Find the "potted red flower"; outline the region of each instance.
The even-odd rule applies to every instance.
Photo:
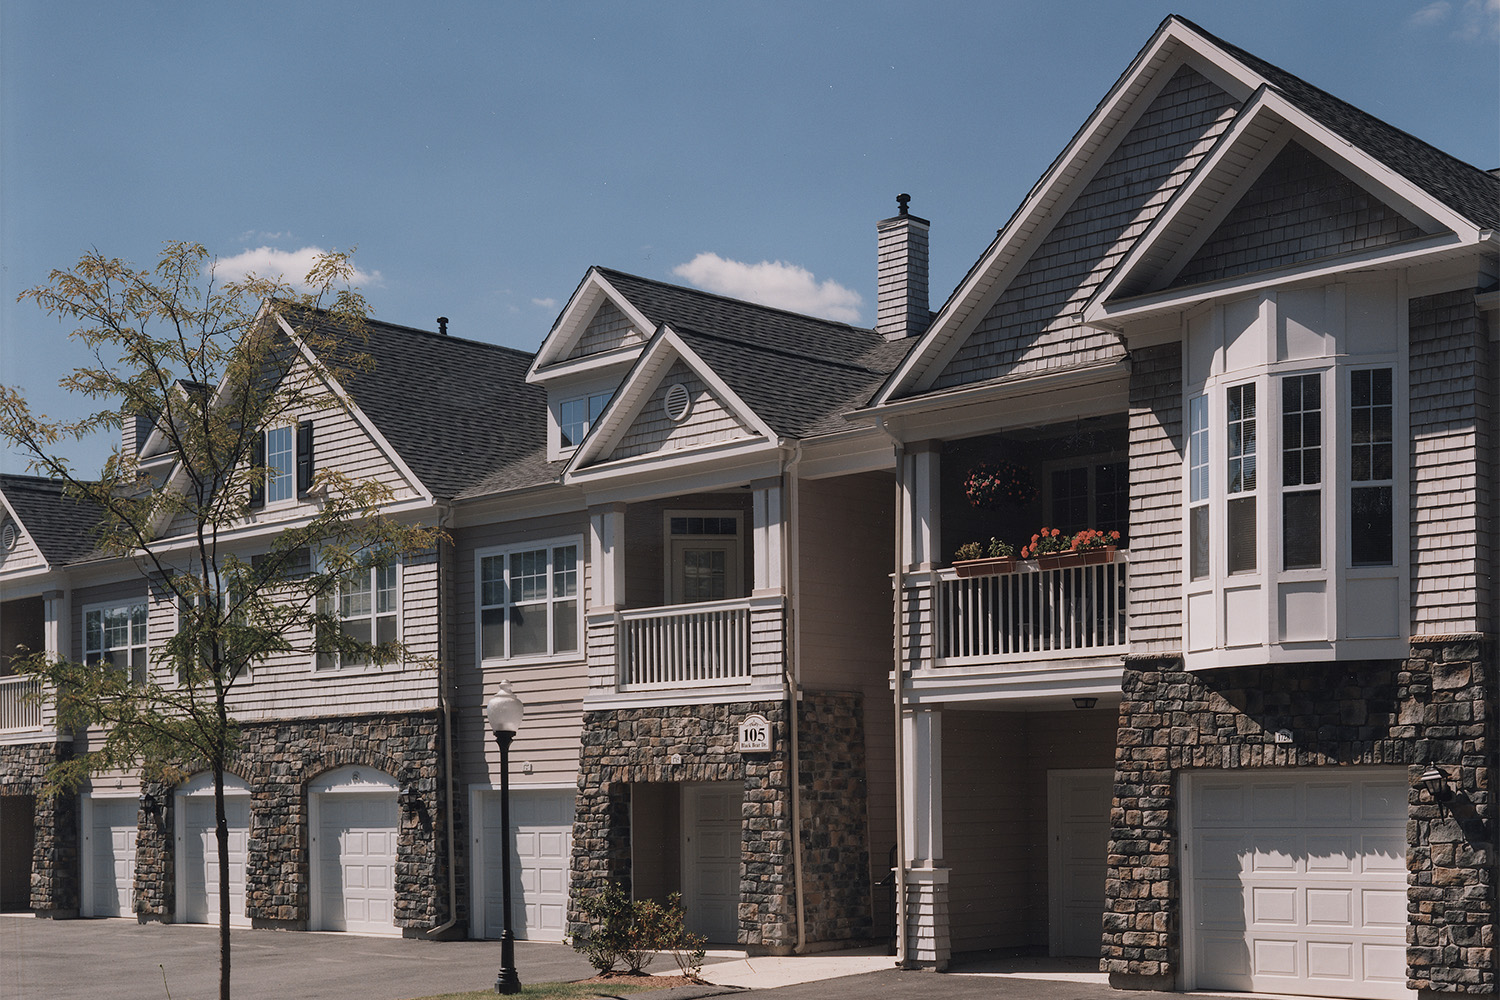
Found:
[[[1086,529],[1073,536],[1070,547],[1072,551],[1082,554],[1084,565],[1106,564],[1114,561],[1121,535],[1117,530],[1106,532],[1094,529]]]
[[[1036,559],[1040,568],[1051,569],[1082,565],[1082,555],[1071,549],[1072,537],[1063,535],[1059,529],[1043,526],[1038,532],[1032,535],[1030,544],[1021,549],[1022,558]]]

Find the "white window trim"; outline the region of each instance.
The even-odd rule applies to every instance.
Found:
[[[94,653],[101,654],[123,648],[128,651],[136,647],[129,645],[125,647],[102,647],[96,650],[90,650],[88,643],[89,634],[88,618],[91,613],[133,608],[138,606],[144,611],[146,635],[144,645],[144,676],[134,679],[136,683],[143,683],[149,679],[151,670],[151,649],[150,602],[148,598],[143,597],[136,599],[130,599],[92,603],[84,606],[81,610],[80,625],[80,644],[83,662],[87,663],[89,656]]]
[[[585,545],[584,536],[580,534],[521,541],[475,549],[473,565],[475,662],[484,665],[578,661],[584,659],[586,640],[585,612],[587,601]],[[573,600],[576,605],[578,648],[571,650],[552,650],[544,653],[490,657],[484,656],[483,627],[483,612],[488,606],[483,603],[482,561],[487,558],[507,557],[512,553],[546,548],[549,554],[548,595],[548,645],[550,650],[555,634],[552,606],[560,600]],[[552,554],[557,548],[574,546],[576,557],[577,589],[573,598],[557,598],[552,595]],[[506,645],[509,646],[509,633],[507,629]]]
[[[175,597],[171,602],[172,611],[174,616],[174,632],[180,632],[183,626],[184,599],[180,597]],[[255,662],[247,663],[237,678],[236,683],[245,683],[252,680],[259,667]],[[174,672],[174,682],[180,684],[181,677],[180,672]],[[217,583],[215,584],[205,589],[216,589]],[[265,661],[261,661],[261,667]],[[217,576],[216,572],[212,575]]]
[[[334,659],[330,666],[319,666],[319,653],[314,652],[311,659],[312,673],[317,677],[346,676],[353,674],[378,673],[388,670],[397,670],[404,666],[404,660],[384,664],[368,661],[345,665],[337,652],[330,654]],[[396,572],[395,594],[396,642],[402,642],[404,634],[404,561],[398,558],[392,563]],[[377,593],[371,580],[371,611],[368,618],[372,625],[371,638],[375,639]],[[337,616],[342,623],[344,619],[340,612],[341,594],[337,589],[331,598]],[[374,573],[375,566],[365,568],[366,573]]]
[[[725,600],[740,600],[745,594],[744,576],[746,568],[745,512],[732,508],[690,509],[670,509],[663,512],[662,531],[663,575],[663,603],[670,605],[678,603],[675,598],[676,587],[673,545],[674,541],[691,541],[716,542],[734,546],[734,562],[730,569]],[[708,517],[735,520],[737,530],[733,536],[718,534],[690,534],[674,535],[671,530],[672,519],[683,517]]]
[[[617,382],[613,379],[605,381],[591,381],[568,387],[565,392],[554,392],[551,396],[547,407],[548,429],[548,460],[561,460],[570,457],[576,452],[579,442],[566,446],[562,444],[561,409],[567,403],[582,402],[587,410],[590,400],[602,397],[601,411],[608,406],[618,388]],[[589,417],[582,437],[587,437],[594,428],[597,417]]]
[[[281,424],[265,429],[262,433],[263,446],[265,455],[264,509],[276,509],[296,505],[299,499],[297,492],[298,426],[295,421],[288,424]],[[289,433],[291,441],[289,474],[290,496],[272,499],[271,487],[274,470],[271,464],[271,445],[270,436],[273,432],[285,430]]]

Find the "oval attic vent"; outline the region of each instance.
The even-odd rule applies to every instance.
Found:
[[[675,422],[680,422],[687,417],[691,408],[691,396],[686,386],[681,383],[675,383],[668,388],[663,403],[664,409],[669,418]]]

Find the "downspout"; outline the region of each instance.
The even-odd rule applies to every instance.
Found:
[[[784,668],[789,686],[791,713],[790,783],[792,794],[792,826],[797,938],[793,954],[803,954],[806,941],[804,869],[801,832],[799,714],[801,698],[800,667],[802,637],[798,599],[800,592],[800,560],[797,556],[799,521],[799,493],[797,471],[802,455],[802,444],[800,440],[793,443],[790,457],[784,465],[787,496],[784,520],[787,526],[786,540],[782,547],[783,583],[788,592],[786,604],[791,615],[791,655],[789,664],[784,658]]]
[[[907,864],[903,714],[904,682],[902,599],[906,513],[906,507],[903,485],[904,478],[900,443],[887,427],[883,418],[875,417],[875,428],[891,440],[896,460],[896,482],[894,539],[896,572],[893,577],[893,658],[895,790],[897,855],[895,873],[896,898],[895,903],[897,968],[906,968],[908,960],[907,909],[906,875]]]
[[[426,936],[430,939],[437,939],[458,923],[458,892],[456,870],[456,822],[453,753],[453,710],[448,688],[452,673],[445,654],[449,646],[447,634],[447,615],[448,601],[444,592],[444,550],[446,543],[439,539],[435,579],[438,614],[437,647],[438,663],[438,687],[439,709],[443,717],[445,794],[447,807],[446,838],[447,850],[449,917],[444,923],[429,930]],[[452,525],[452,507],[443,503],[439,508],[439,526],[445,529]]]

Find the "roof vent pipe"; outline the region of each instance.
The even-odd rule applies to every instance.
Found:
[[[909,214],[910,194],[902,193],[897,197],[899,215],[877,222],[878,250],[877,273],[877,331],[890,341],[898,340],[924,332],[930,320],[928,278],[929,259],[928,244],[929,221]]]
[[[437,318],[438,330],[440,336],[447,336],[447,325],[449,321],[447,316],[441,316]]]

